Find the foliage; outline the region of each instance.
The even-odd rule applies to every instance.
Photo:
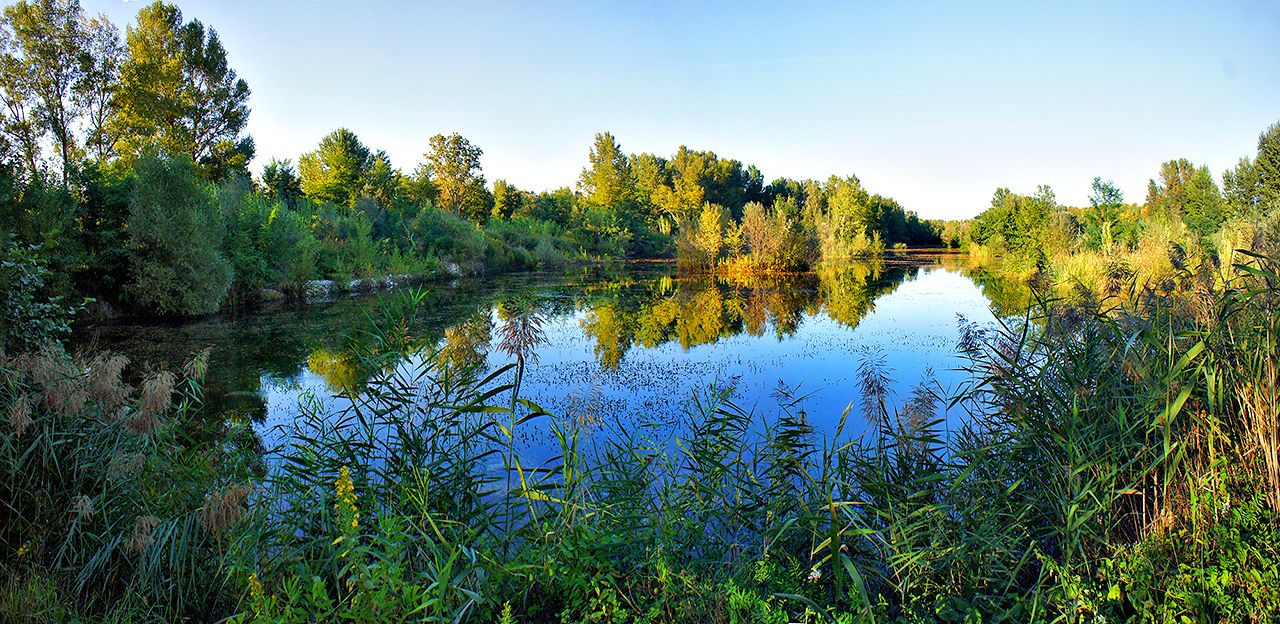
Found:
[[[22,1],[5,8],[3,22],[5,48],[0,57],[0,84],[6,105],[4,132],[11,146],[19,151],[30,175],[38,172],[42,139],[50,137],[64,177],[74,168],[86,148],[93,148],[100,160],[110,149],[103,126],[121,50],[115,28],[103,18],[87,19],[78,2],[61,2],[53,0]],[[83,137],[75,136],[83,124]]]
[[[6,578],[20,580],[36,590],[79,597],[73,606],[94,612],[151,605],[158,618],[173,618],[228,609],[224,575],[218,571],[246,511],[243,505],[251,488],[250,458],[239,443],[248,431],[242,423],[215,442],[194,446],[181,438],[182,425],[198,415],[201,405],[201,380],[208,366],[207,351],[192,360],[181,375],[154,371],[138,385],[124,383],[127,358],[105,354],[79,360],[54,349],[3,358],[0,362],[0,395],[10,418],[0,440],[5,476],[0,491],[5,504],[0,509],[0,546]],[[56,577],[42,576],[41,570],[56,571]],[[39,590],[40,582],[52,585],[51,589]]]
[[[120,78],[113,101],[116,107],[111,122],[119,138],[118,150],[129,159],[141,158],[150,150],[186,155],[199,165],[203,176],[217,182],[236,172],[248,176],[247,165],[254,155],[253,138],[240,135],[248,123],[250,87],[227,64],[226,53],[216,32],[194,19],[184,23],[182,12],[174,5],[157,0],[139,11],[136,26],[127,28],[127,55],[120,68]]]
[[[387,168],[385,154],[380,151],[376,154],[362,144],[355,134],[345,128],[339,128],[322,139],[316,151],[305,154],[299,159],[299,169],[301,173],[301,187],[311,199],[350,208],[364,192],[366,185],[376,187],[384,185],[381,178],[393,176],[392,172],[377,170]]]
[[[456,215],[483,223],[491,210],[493,199],[485,187],[479,159],[483,152],[456,132],[448,136],[438,134],[430,139],[431,152],[424,154],[430,165],[430,172],[436,188],[438,206]]]
[[[63,304],[61,296],[49,296],[47,292],[51,274],[40,257],[38,247],[25,248],[10,242],[0,255],[0,347],[16,351],[38,349],[69,334],[72,316],[82,307]]]
[[[232,268],[219,248],[222,240],[218,207],[213,189],[199,177],[197,168],[188,157],[146,154],[139,159],[136,169],[137,180],[129,205],[129,239],[132,250],[131,265],[132,281],[128,288],[136,306],[160,314],[183,315],[205,314],[218,309],[231,284]]]

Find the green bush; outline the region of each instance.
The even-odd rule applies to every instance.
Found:
[[[62,303],[63,296],[49,296],[49,283],[52,277],[39,253],[40,249],[34,246],[26,248],[11,243],[4,246],[0,255],[0,349],[8,349],[15,352],[40,348],[69,334],[72,316],[82,307],[74,307]]]
[[[164,315],[194,315],[211,313],[219,308],[232,282],[233,268],[219,248],[222,242],[222,230],[216,197],[212,187],[201,179],[196,165],[187,157],[149,154],[139,159],[135,169],[137,180],[131,199],[128,226],[130,236],[132,281],[128,288],[133,303],[138,309]]]

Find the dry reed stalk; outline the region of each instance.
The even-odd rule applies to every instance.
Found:
[[[1277,418],[1276,409],[1277,405],[1276,372],[1274,359],[1268,357],[1265,368],[1268,387],[1259,388],[1251,383],[1237,386],[1237,395],[1241,404],[1242,416],[1261,454],[1270,487],[1267,497],[1273,508],[1280,509],[1280,423]]]
[[[72,512],[78,515],[80,519],[84,519],[91,515],[94,511],[94,507],[92,499],[85,495],[79,495],[73,501],[72,508]]]
[[[118,478],[137,475],[141,470],[146,458],[140,453],[124,453],[114,455],[108,468],[108,475],[114,478]]]
[[[138,517],[133,527],[132,539],[127,543],[127,547],[137,553],[142,553],[155,543],[152,535],[155,529],[160,523],[160,519],[154,516],[148,515]]]
[[[141,394],[136,412],[126,423],[126,427],[139,436],[153,434],[163,426],[162,414],[170,407],[173,389],[177,379],[173,372],[163,371],[152,376],[143,382]]]
[[[130,362],[129,357],[107,353],[96,356],[89,365],[89,374],[90,378],[89,389],[90,397],[101,407],[104,414],[109,414],[125,403],[132,392],[131,388],[122,383],[121,378],[122,371]]]
[[[29,395],[23,394],[16,398],[9,411],[9,416],[10,424],[14,433],[15,437],[21,437],[25,432],[33,423],[31,416],[31,404]]]
[[[212,346],[203,349],[184,364],[183,370],[184,376],[188,379],[198,382],[202,382],[207,372]]]
[[[216,492],[208,492],[205,497],[205,504],[199,512],[199,521],[202,528],[220,541],[222,536],[245,516],[247,511],[245,503],[253,488],[249,483],[240,485],[224,487]]]

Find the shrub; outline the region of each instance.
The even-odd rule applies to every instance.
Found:
[[[128,226],[132,251],[131,264],[132,282],[127,289],[137,309],[165,315],[194,315],[211,313],[218,309],[231,284],[233,269],[219,248],[222,242],[218,205],[212,187],[199,177],[196,165],[186,156],[157,155],[153,153],[139,159],[135,168],[137,180],[131,199]]]
[[[69,334],[71,318],[82,306],[63,305],[61,296],[49,296],[48,291],[51,274],[39,254],[40,248],[33,246],[25,248],[11,242],[0,252],[0,348],[15,351],[38,349]]]

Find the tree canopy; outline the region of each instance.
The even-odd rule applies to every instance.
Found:
[[[247,173],[247,166],[254,154],[253,138],[241,135],[248,122],[250,88],[229,65],[225,51],[216,32],[195,19],[184,23],[182,12],[174,5],[158,1],[139,11],[136,25],[127,28],[127,55],[121,67],[112,123],[119,137],[118,148],[123,156],[135,158],[150,147],[171,153],[185,154],[202,167],[205,177],[220,180],[233,172]]]

